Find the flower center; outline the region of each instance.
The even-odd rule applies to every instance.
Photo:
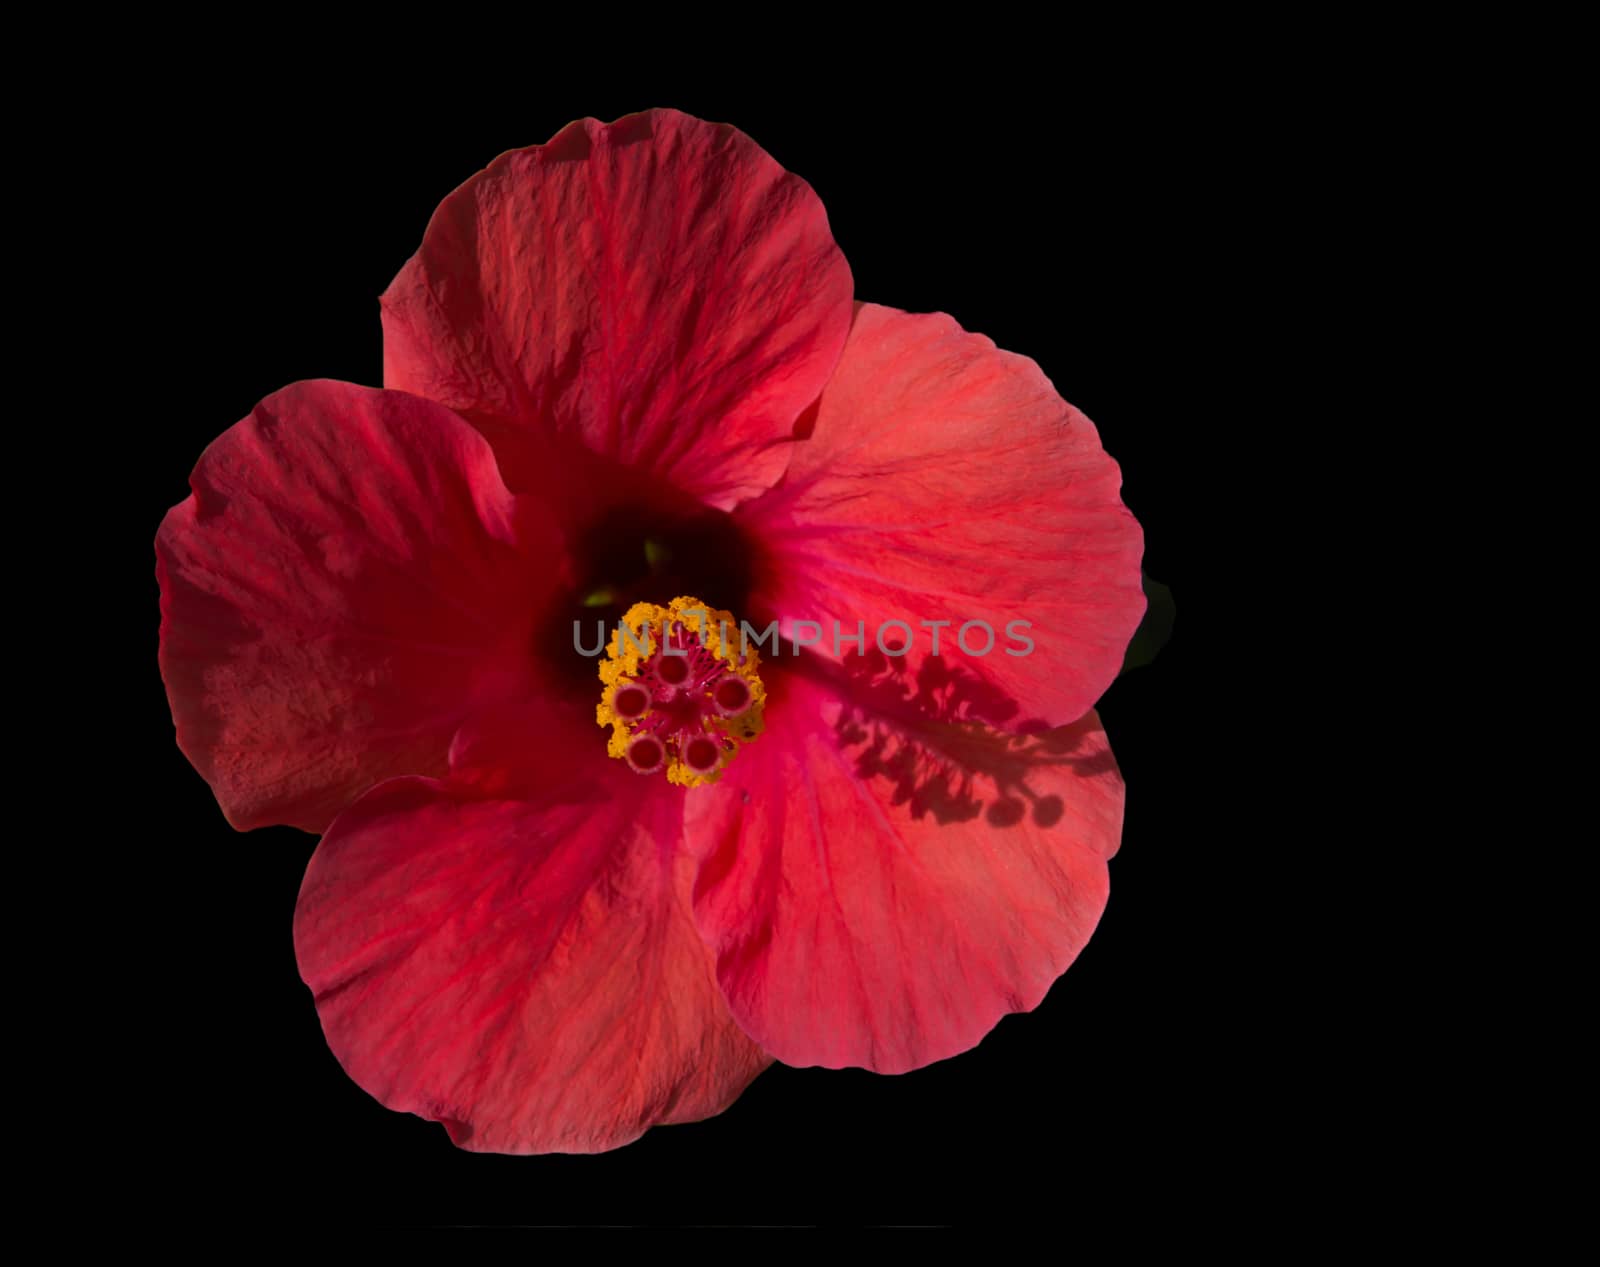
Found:
[[[678,597],[667,607],[639,602],[629,609],[612,635],[598,670],[604,687],[597,713],[598,724],[612,728],[607,751],[642,775],[664,772],[670,782],[691,787],[715,782],[743,744],[753,741],[762,732],[765,691],[758,671],[759,653],[745,646],[738,621],[727,611],[709,608],[694,597]]]

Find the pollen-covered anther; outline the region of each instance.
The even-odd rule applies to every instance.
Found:
[[[762,731],[765,693],[758,670],[759,653],[745,646],[739,624],[730,613],[707,607],[693,598],[679,597],[669,605],[635,604],[611,638],[599,671],[605,689],[596,719],[612,729],[607,751],[644,775],[664,770],[670,783],[694,787],[716,781],[744,744],[755,740]]]

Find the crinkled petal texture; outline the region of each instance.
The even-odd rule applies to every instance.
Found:
[[[822,628],[822,655],[849,654],[849,642],[833,648],[833,621],[853,635],[862,621],[869,649],[882,621],[905,621],[884,631],[884,649],[897,650],[910,632],[916,637],[906,665],[915,672],[931,652],[934,631],[920,622],[948,622],[938,630],[940,655],[972,671],[963,688],[963,715],[1014,730],[1040,720],[1054,727],[1080,719],[1115,678],[1145,605],[1140,582],[1142,531],[1119,499],[1120,474],[1087,417],[1061,399],[1034,361],[998,350],[988,338],[964,332],[949,316],[913,314],[861,304],[839,367],[822,395],[811,436],[797,445],[783,483],[738,511],[770,556],[761,606],[790,620],[815,619]]]
[[[443,774],[454,730],[482,703],[529,677],[532,629],[540,603],[553,584],[561,544],[537,507],[508,493],[484,437],[445,408],[406,394],[317,380],[293,385],[269,397],[207,449],[191,477],[192,495],[165,516],[156,543],[162,610],[160,662],[181,748],[215,792],[228,820],[240,830],[278,822],[320,832],[339,810],[372,785],[397,774]]]
[[[888,716],[873,703],[898,694],[880,657],[880,681],[866,675],[846,687],[788,676],[782,684],[782,732],[741,752],[711,797],[688,803],[688,833],[704,860],[694,896],[697,923],[716,955],[718,977],[735,1016],[755,1040],[785,1064],[907,1071],[970,1049],[1008,1012],[1033,1009],[1090,938],[1108,897],[1107,861],[1120,839],[1124,788],[1103,732],[1094,714],[1067,728],[1024,737],[935,720],[904,704]]]
[[[380,786],[339,817],[316,851],[302,888],[294,927],[301,974],[312,989],[330,1046],[352,1079],[387,1106],[444,1123],[455,1143],[470,1150],[509,1153],[594,1152],[626,1144],[654,1124],[700,1120],[728,1106],[770,1060],[733,1022],[715,982],[709,953],[695,932],[687,905],[694,862],[678,848],[683,800],[622,771],[623,779],[602,772],[578,799],[531,801],[481,800],[465,788],[425,779],[395,780]]]
[[[772,484],[783,471],[794,421],[816,398],[838,358],[850,321],[852,279],[815,193],[736,129],[656,109],[605,126],[590,118],[571,124],[545,145],[507,153],[444,199],[421,244],[382,299],[385,383],[453,407],[492,439],[511,487],[526,488],[557,437],[575,441],[723,508]]]

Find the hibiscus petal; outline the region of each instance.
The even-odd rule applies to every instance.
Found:
[[[402,773],[442,774],[455,728],[479,705],[529,676],[532,623],[560,556],[559,542],[537,508],[507,492],[484,438],[446,409],[409,395],[323,381],[296,384],[270,396],[208,448],[191,476],[192,496],[166,514],[156,541],[162,608],[160,662],[181,748],[215,792],[228,820],[240,830],[279,822],[318,832],[348,803],[376,782]]]
[[[819,393],[840,352],[850,320],[851,276],[815,194],[739,131],[668,110],[653,110],[604,125],[590,118],[570,124],[546,145],[506,153],[447,197],[434,214],[421,247],[382,296],[386,385],[415,392],[455,408],[492,440],[511,487],[526,488],[557,437],[579,441],[611,459],[655,474],[721,508],[771,485],[783,471],[794,421]]]
[[[687,834],[703,862],[695,893],[696,922],[716,955],[718,977],[734,1014],[751,1036],[783,1063],[904,1072],[970,1049],[1008,1012],[1031,1010],[1086,944],[1108,899],[1107,861],[1120,841],[1123,799],[1122,781],[1096,716],[1051,732],[1022,737],[943,721],[937,696],[913,695],[893,718],[876,711],[872,699],[899,695],[880,656],[872,672],[858,666],[857,704],[845,702],[838,688],[784,674],[767,736],[744,750],[710,796],[688,802]]]
[[[893,651],[914,637],[906,667],[915,672],[932,650],[936,621],[940,655],[971,675],[965,716],[1013,729],[1036,719],[1057,726],[1081,718],[1115,677],[1145,605],[1140,583],[1141,530],[1119,498],[1120,474],[1087,417],[1062,400],[1034,362],[1005,352],[941,314],[917,315],[861,304],[843,356],[820,401],[814,432],[796,447],[784,483],[737,511],[770,556],[758,605],[785,618],[789,635],[800,618],[820,623],[823,654],[847,654],[853,643],[834,643],[834,621],[846,637],[862,632],[870,649],[885,621],[906,622],[883,629],[883,649]]]
[[[694,862],[678,847],[683,799],[676,789],[602,771],[580,794],[537,802],[474,799],[471,791],[431,780],[405,779],[384,783],[339,817],[313,856],[296,909],[295,942],[302,976],[313,991],[329,1045],[352,1078],[386,1106],[444,1123],[456,1145],[472,1150],[509,1153],[594,1152],[624,1145],[655,1124],[698,1120],[722,1112],[770,1061],[729,1016],[687,907]]]

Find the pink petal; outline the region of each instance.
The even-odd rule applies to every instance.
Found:
[[[813,434],[796,448],[783,484],[738,511],[769,555],[765,590],[753,604],[793,622],[814,619],[823,629],[818,651],[835,659],[855,650],[844,638],[862,632],[870,650],[884,621],[904,621],[914,641],[905,666],[914,674],[931,651],[934,631],[920,623],[941,621],[939,655],[968,678],[962,716],[1014,729],[1030,720],[1059,726],[1083,716],[1115,677],[1145,606],[1139,578],[1143,534],[1119,498],[1120,475],[1087,418],[1060,398],[1034,362],[996,349],[987,338],[963,332],[952,319],[861,304],[838,369],[822,396]],[[888,625],[883,648],[898,650],[908,630]],[[967,654],[958,639],[967,621],[987,622],[994,641],[976,625],[967,630]],[[834,622],[844,635],[834,648]]]
[[[529,679],[531,635],[538,606],[552,586],[561,546],[535,507],[508,494],[483,437],[446,409],[415,397],[327,381],[295,384],[269,397],[207,449],[192,475],[193,494],[164,517],[156,542],[162,609],[160,662],[181,748],[215,792],[231,824],[240,829],[283,822],[317,832],[367,787],[399,773],[443,773],[456,727],[477,708]]]
[[[302,976],[313,991],[329,1045],[352,1078],[386,1106],[445,1123],[455,1144],[470,1150],[507,1153],[594,1152],[624,1145],[655,1124],[698,1120],[722,1112],[769,1061],[729,1017],[686,905],[694,864],[678,847],[682,801],[675,789],[601,771],[596,781],[540,803],[470,799],[474,793],[430,780],[396,780],[379,787],[338,818],[312,859],[296,911],[295,940]]]
[[[671,482],[721,508],[772,484],[783,471],[792,424],[818,394],[838,357],[850,320],[851,277],[816,195],[739,131],[667,110],[653,110],[604,125],[590,118],[569,125],[546,145],[506,153],[447,197],[431,220],[421,247],[384,294],[385,383],[443,402],[491,438],[512,488],[523,489],[558,435]]]
[[[1071,727],[1025,737],[943,721],[937,696],[903,692],[880,656],[873,670],[860,663],[852,687],[856,703],[843,702],[839,687],[785,674],[766,735],[742,753],[710,797],[689,800],[687,832],[704,861],[694,897],[697,923],[716,955],[717,974],[734,1014],[750,1036],[785,1064],[907,1071],[970,1049],[1008,1012],[1031,1010],[1082,949],[1102,913],[1108,895],[1107,859],[1116,851],[1122,823],[1123,785],[1102,729],[1093,713]]]

